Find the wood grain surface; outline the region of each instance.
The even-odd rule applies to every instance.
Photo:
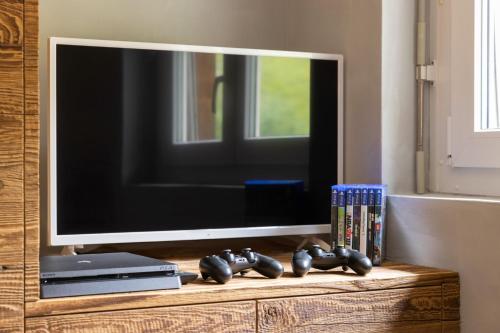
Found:
[[[195,333],[204,332],[215,332],[219,333],[230,332],[256,332],[256,309],[254,300],[245,302],[225,303],[200,306],[187,306],[167,308],[156,308],[152,309],[96,313],[81,315],[54,316],[48,317],[26,319],[26,332],[35,333],[63,332],[80,333],[92,332],[119,333],[135,333],[146,332],[150,333],[179,332],[191,332]]]
[[[442,323],[438,321],[424,322],[420,321],[418,322],[398,322],[376,323],[342,323],[329,325],[299,326],[282,330],[274,330],[258,329],[259,333],[275,332],[298,333],[330,333],[334,332],[349,333],[442,333]]]
[[[24,332],[24,190],[23,180],[24,176],[24,117],[23,46],[23,1],[3,0],[0,4],[0,332]]]
[[[40,134],[39,115],[39,69],[38,65],[39,53],[38,0],[24,0],[24,29],[25,33],[24,44],[24,73],[25,95],[25,163],[24,167],[25,177],[24,187],[25,193],[25,300],[30,303],[39,299],[39,284],[40,206],[39,167]]]
[[[21,46],[23,41],[23,0],[2,0],[0,3],[0,47]]]
[[[0,114],[0,179],[1,183],[0,188],[0,202],[5,202],[18,203],[23,201],[23,171],[24,151],[23,146],[24,132],[23,117],[20,115],[12,115]]]
[[[8,267],[0,271],[0,333],[7,333],[24,332],[24,315],[23,311],[24,307],[23,294],[23,273],[22,264],[17,267]]]
[[[447,322],[443,322],[443,328],[442,332],[445,333],[459,333],[460,331],[460,322],[458,321],[445,321]]]
[[[0,265],[10,267],[14,266],[17,267],[22,267],[24,258],[23,255],[23,239],[24,235],[23,222],[23,206],[19,203],[8,203],[0,202]],[[0,294],[2,291],[2,287],[0,284]]]
[[[19,115],[14,115],[0,114],[0,265],[22,265],[24,260],[23,245],[24,232],[23,221],[24,217],[23,192],[23,117]]]
[[[257,273],[251,272],[244,277],[236,276],[225,285],[218,284],[211,280],[204,281],[200,278],[193,283],[187,285],[178,290],[167,290],[77,297],[42,300],[26,304],[26,315],[30,317],[35,316],[102,311],[194,304],[276,298],[281,297],[319,295],[364,291],[403,288],[421,286],[437,286],[441,289],[442,283],[449,280],[453,281],[457,278],[457,274],[451,271],[407,265],[393,265],[382,267],[376,267],[368,276],[360,277],[351,272],[343,273],[340,269],[327,272],[313,271],[303,278],[293,277],[289,260],[291,253],[283,255],[276,255],[282,261],[285,267],[285,275],[279,279],[270,279],[263,277]],[[185,271],[198,272],[199,259],[191,259],[170,257],[169,260],[178,263],[181,270]]]
[[[25,219],[24,223],[25,235],[25,301],[30,302],[39,300],[39,256],[40,232],[39,228],[40,224],[39,195],[39,115],[25,115],[25,162],[24,166],[25,178],[24,186],[25,196]]]
[[[456,281],[447,283],[443,283],[443,320],[454,320],[456,321],[460,319],[460,287],[458,279]]]
[[[39,114],[39,42],[38,8],[39,5],[38,0],[24,0],[24,29],[25,33],[24,44],[24,63],[25,85],[25,114],[35,115]]]
[[[441,321],[442,307],[442,291],[440,286],[434,287],[408,288],[401,289],[367,292],[350,293],[322,296],[315,296],[258,301],[258,323],[259,331],[266,332],[288,332],[299,327],[304,331],[321,326],[335,328],[335,325],[350,323],[367,324],[376,323],[426,321]]]
[[[0,114],[22,114],[24,111],[24,93],[23,70],[23,55],[22,48],[0,48]]]

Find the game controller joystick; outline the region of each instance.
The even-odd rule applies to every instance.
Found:
[[[242,275],[246,274],[251,269],[252,269],[264,276],[271,278],[278,278],[284,273],[284,268],[280,262],[272,258],[253,251],[250,248],[246,248],[241,251],[241,255],[235,255],[230,249],[224,250],[220,256],[215,255],[203,257],[200,261],[199,266],[202,277],[205,280],[211,277],[219,283],[225,283],[231,279],[233,275],[239,273]]]
[[[311,267],[322,270],[327,270],[342,266],[344,270],[347,266],[359,275],[365,275],[371,271],[372,267],[372,263],[370,259],[356,250],[352,250],[341,247],[337,247],[332,251],[325,251],[318,245],[313,245],[313,247],[310,251],[304,250],[296,250],[292,259],[292,268],[295,275],[300,277],[306,275],[309,271]]]

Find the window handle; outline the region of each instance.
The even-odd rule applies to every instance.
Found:
[[[212,113],[215,114],[216,114],[216,100],[219,84],[223,83],[224,79],[224,76],[218,76],[214,78],[214,81],[212,93]]]

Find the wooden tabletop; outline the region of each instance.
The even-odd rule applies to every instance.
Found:
[[[446,270],[394,263],[385,263],[383,267],[374,267],[371,273],[363,277],[358,276],[351,271],[344,272],[339,268],[325,272],[312,269],[309,274],[301,278],[295,277],[292,273],[290,261],[293,251],[284,251],[276,248],[264,253],[281,261],[286,269],[284,275],[278,279],[268,279],[253,271],[244,276],[236,275],[227,283],[223,285],[216,283],[212,280],[204,281],[200,277],[195,281],[176,290],[166,290],[73,297],[41,300],[26,304],[26,316],[31,317],[49,315],[143,308],[165,306],[198,304],[298,296],[315,295],[423,286],[439,285],[448,281],[457,281],[458,273]],[[196,249],[192,251],[183,251],[184,255],[174,254],[163,259],[179,264],[180,270],[198,273],[199,253]],[[141,254],[151,254],[146,251]]]

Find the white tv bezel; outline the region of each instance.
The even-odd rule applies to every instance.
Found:
[[[344,169],[344,94],[343,81],[344,71],[343,56],[338,54],[332,54],[253,49],[187,45],[154,43],[71,38],[51,37],[49,41],[49,136],[48,155],[48,210],[49,244],[53,246],[148,242],[212,239],[257,237],[267,236],[302,235],[313,234],[330,233],[330,224],[300,225],[260,227],[252,227],[159,231],[86,234],[61,235],[57,234],[57,172],[56,99],[56,45],[70,45],[121,48],[178,51],[212,53],[221,53],[239,55],[272,56],[282,56],[317,59],[334,60],[338,62],[338,153],[338,183],[343,183]]]

